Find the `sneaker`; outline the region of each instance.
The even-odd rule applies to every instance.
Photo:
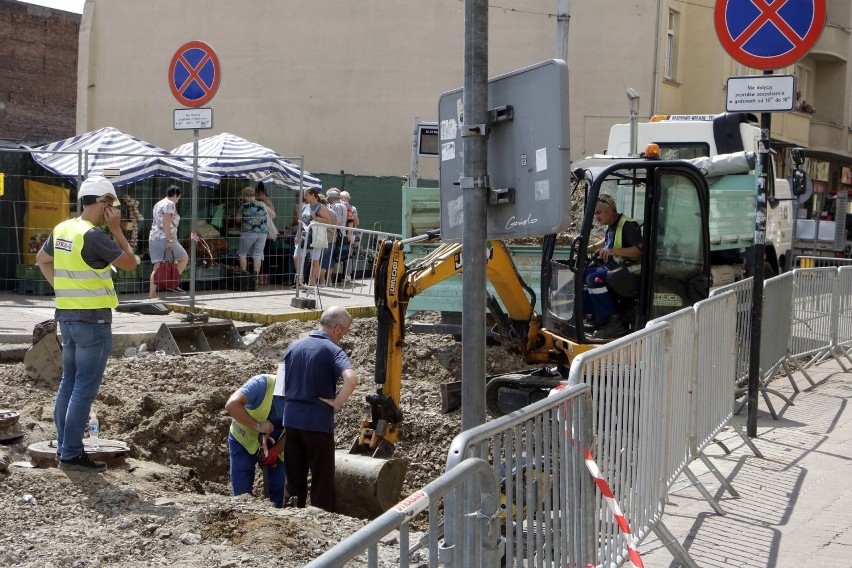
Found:
[[[92,472],[99,473],[104,471],[108,468],[104,462],[95,461],[88,457],[85,452],[84,452],[75,458],[68,460],[59,460],[59,469],[67,471]]]

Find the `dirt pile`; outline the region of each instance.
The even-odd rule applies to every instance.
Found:
[[[95,407],[104,437],[126,441],[134,448],[125,466],[111,469],[103,475],[65,473],[58,470],[21,467],[27,444],[55,438],[52,414],[56,383],[28,380],[22,364],[0,364],[0,407],[18,410],[25,435],[21,441],[0,446],[0,522],[6,529],[0,536],[0,566],[93,566],[118,563],[129,566],[244,566],[268,563],[299,567],[363,525],[363,521],[310,508],[276,510],[260,498],[230,496],[226,434],[230,420],[222,408],[229,395],[249,377],[260,372],[274,373],[283,351],[295,339],[315,328],[315,322],[287,322],[267,327],[247,350],[219,352],[188,357],[141,357],[110,360]],[[402,494],[407,495],[442,473],[448,447],[460,427],[460,411],[441,415],[438,384],[460,379],[461,345],[448,336],[406,334],[401,406],[406,418],[396,454],[412,460]],[[337,417],[336,447],[348,449],[368,411],[364,396],[375,389],[374,375],[376,325],[373,319],[357,319],[340,345],[349,353],[360,381],[354,396]],[[499,347],[488,347],[488,373],[506,372],[525,366]]]

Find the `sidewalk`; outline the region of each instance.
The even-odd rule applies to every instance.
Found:
[[[736,434],[727,429],[719,437],[732,452],[729,456],[716,444],[707,447],[707,454],[740,495],[739,500],[722,491],[718,482],[698,460],[689,466],[721,504],[727,515],[717,515],[684,475],[671,489],[662,520],[700,567],[753,567],[790,568],[813,566],[824,568],[852,566],[852,411],[848,404],[852,391],[852,373],[843,371],[836,361],[830,360],[807,370],[818,386],[800,393],[777,421],[771,419],[761,398],[756,444],[765,459],[756,458]],[[652,533],[639,547],[646,568],[672,568],[681,566]],[[789,396],[793,391],[785,377],[772,385]],[[802,374],[795,374],[800,389],[809,386]],[[745,428],[746,409],[734,419]],[[777,399],[773,399],[777,410],[784,404]]]
[[[373,295],[348,294],[339,290],[319,288],[319,301],[314,309],[305,309],[291,306],[296,290],[264,290],[240,292],[199,292],[195,298],[195,312],[204,311],[211,322],[233,321],[238,330],[245,332],[255,327],[292,319],[306,321],[319,319],[323,309],[333,305],[343,306],[355,317],[372,317],[375,312]],[[30,346],[34,325],[54,317],[54,302],[51,296],[36,297],[8,292],[0,294],[0,304],[3,314],[0,318],[0,359],[15,359],[22,356],[21,349]],[[189,295],[164,295],[158,303],[169,309],[169,314],[153,315],[136,312],[113,311],[114,354],[120,354],[127,347],[151,341],[163,323],[179,324],[189,312]],[[119,294],[122,304],[150,304],[145,294]],[[301,298],[313,297],[302,293]]]

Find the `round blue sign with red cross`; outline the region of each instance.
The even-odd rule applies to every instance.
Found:
[[[191,41],[178,48],[171,61],[168,77],[170,89],[177,100],[186,107],[200,107],[212,99],[218,88],[221,76],[221,70],[218,58],[213,50],[208,44],[198,41]]]
[[[739,63],[756,69],[769,70],[787,67],[802,58],[815,45],[821,34],[826,20],[826,0],[717,0],[715,7],[715,29],[723,48]]]

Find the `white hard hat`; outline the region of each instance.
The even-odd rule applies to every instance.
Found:
[[[115,208],[121,204],[116,198],[116,192],[112,183],[104,177],[95,175],[87,178],[81,185],[78,194],[78,199],[88,196],[93,196],[99,201],[105,201],[112,204]],[[107,200],[103,199],[106,195],[112,198],[111,202]]]

